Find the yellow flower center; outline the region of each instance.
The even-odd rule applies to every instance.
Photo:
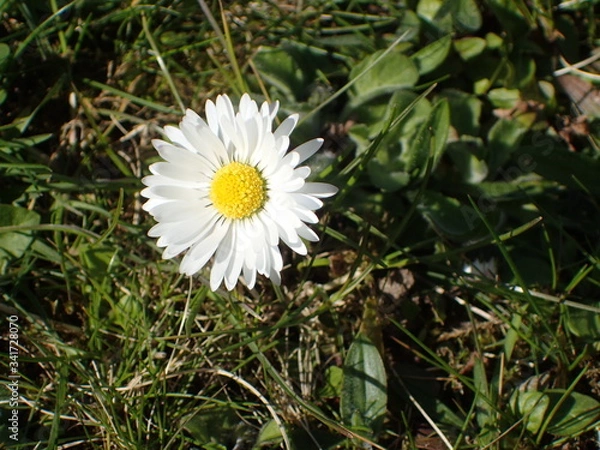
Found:
[[[255,167],[239,162],[232,162],[221,168],[215,174],[210,189],[209,196],[215,207],[221,214],[230,219],[242,219],[250,216],[263,207],[267,199],[266,190],[266,183],[260,173]]]

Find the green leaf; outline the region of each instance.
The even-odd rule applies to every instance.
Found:
[[[324,373],[324,385],[319,391],[319,398],[336,398],[340,396],[343,379],[343,369],[337,366],[328,366]]]
[[[273,86],[290,101],[295,102],[308,98],[311,93],[311,87],[314,81],[318,77],[317,72],[321,76],[335,69],[331,63],[328,53],[323,49],[292,41],[284,41],[279,47],[260,47],[253,59],[253,63],[263,79]]]
[[[467,183],[474,184],[479,184],[488,176],[488,170],[486,162],[478,155],[482,153],[482,141],[478,138],[464,137],[459,140],[449,143],[446,152],[451,159],[462,180]]]
[[[253,62],[257,69],[263,79],[273,86],[290,101],[294,101],[301,97],[303,88],[306,82],[303,75],[302,71],[292,56],[287,52],[281,48],[261,47],[253,58]]]
[[[567,319],[566,323],[567,327],[572,334],[587,341],[595,341],[600,340],[600,315],[591,313],[592,312],[576,308],[567,308]],[[600,307],[600,302],[591,303],[591,306]]]
[[[223,405],[221,406],[211,406],[201,409],[186,421],[183,427],[200,445],[235,442],[236,431],[236,426],[239,420],[233,408]]]
[[[344,374],[341,398],[341,415],[344,422],[351,427],[359,429],[364,428],[374,432],[378,431],[385,415],[387,402],[387,382],[384,364],[377,348],[367,337],[359,333],[350,347],[344,364],[343,373]]]
[[[263,425],[260,431],[255,443],[255,447],[260,447],[268,445],[276,445],[282,442],[283,438],[281,431],[278,424],[274,420],[270,420]]]
[[[117,256],[117,249],[111,246],[97,245],[87,245],[87,244],[80,247],[79,252],[82,263],[92,276],[101,280],[108,274],[110,268],[114,263]]]
[[[433,158],[434,168],[441,157],[445,148],[448,137],[450,124],[450,113],[448,101],[442,98],[433,108],[428,120],[420,126],[419,131],[414,135],[402,157],[406,164],[406,171],[411,174],[421,175],[425,173],[426,166],[430,158]]]
[[[465,38],[454,40],[454,47],[462,60],[467,61],[479,55],[484,51],[487,46],[487,43],[485,39],[478,37],[465,37]]]
[[[10,53],[10,46],[5,43],[0,43],[0,69],[4,63],[8,60]]]
[[[452,125],[460,135],[478,136],[479,132],[480,125],[479,125],[482,107],[482,101],[474,95],[455,89],[446,89],[439,94],[448,100],[450,108],[450,115]]]
[[[512,79],[510,79],[510,86],[513,87],[524,89],[530,88],[535,81],[536,69],[536,63],[531,57],[531,55],[521,54],[516,59],[513,64],[514,73]]]
[[[454,0],[447,3],[454,3],[453,17],[455,22],[455,27],[460,31],[466,31],[473,32],[478,30],[482,24],[482,18],[477,3],[473,0]]]
[[[598,175],[600,171],[600,161],[583,154],[570,152],[560,143],[548,136],[542,136],[530,146],[519,148],[515,154],[515,159],[528,161],[526,168],[549,180],[553,180],[572,188],[579,190],[583,187],[596,195],[600,195],[600,183],[598,183]]]
[[[373,184],[378,188],[389,191],[395,191],[409,184],[411,178],[405,169],[405,162],[400,156],[408,147],[410,142],[419,129],[421,125],[429,119],[432,108],[429,102],[423,99],[413,104],[417,96],[414,92],[402,90],[394,93],[391,98],[386,99],[387,109],[383,115],[372,116],[367,113],[372,110],[373,102],[361,107],[356,112],[373,120],[368,126],[361,124],[353,126],[350,132],[350,136],[357,145],[357,153],[359,154],[365,151],[381,131],[383,124],[387,123],[400,113],[406,113],[400,122],[386,132],[374,156],[367,164],[368,173]]]
[[[488,98],[492,104],[495,108],[510,109],[514,108],[521,99],[521,94],[519,90],[515,89],[498,88],[490,90],[488,94]]]
[[[515,390],[511,399],[513,410],[518,417],[523,419],[526,429],[533,434],[536,434],[540,428],[544,420],[544,417],[548,408],[550,401],[549,397],[541,392],[537,391],[523,391],[525,392]]]
[[[378,159],[371,159],[367,166],[368,172],[371,180],[375,186],[383,190],[391,192],[396,191],[406,186],[410,183],[411,179],[410,175],[405,171],[401,169],[392,169],[379,161]]]
[[[545,392],[550,397],[550,403],[548,411],[553,411],[556,406],[559,405],[552,417],[547,431],[552,434],[563,437],[573,437],[592,428],[592,425],[600,419],[600,402],[589,396],[575,392],[570,392],[560,389],[552,389]]]
[[[494,124],[488,133],[488,163],[491,172],[494,172],[509,160],[510,156],[518,146],[525,133],[529,130],[535,119],[535,113],[524,113],[516,118],[510,119],[500,119]]]
[[[131,329],[131,327],[135,327],[142,326],[144,322],[144,314],[145,310],[139,298],[135,296],[126,294],[121,297],[117,304],[113,307],[109,313],[109,316],[112,321],[120,326],[125,330]]]
[[[428,23],[429,26],[434,27],[438,32],[446,34],[452,32],[453,22],[451,14],[451,7],[450,2],[445,2],[442,0],[420,0],[417,5],[417,14]]]
[[[382,95],[388,95],[398,90],[414,87],[417,82],[419,77],[419,73],[415,64],[409,57],[396,51],[391,51],[377,62],[377,59],[382,55],[383,51],[378,51],[364,59],[353,68],[350,74],[350,80],[356,79],[356,81],[349,91],[351,98],[351,109]]]
[[[429,25],[444,33],[448,33],[454,28],[461,32],[467,31],[472,32],[477,30],[481,27],[482,19],[477,5],[474,0],[420,0],[417,6],[417,11],[419,15],[429,22]]]
[[[482,232],[481,223],[476,217],[476,213],[470,205],[463,205],[456,198],[447,197],[440,193],[429,191],[425,191],[421,198],[421,202],[418,207],[423,216],[437,232],[450,238],[460,240],[469,239]]]
[[[503,29],[514,36],[521,36],[526,34],[533,28],[535,28],[535,23],[528,23],[531,19],[529,15],[525,16],[524,11],[528,9],[520,2],[501,0],[489,0],[488,4],[497,20],[499,20]]]
[[[415,64],[420,75],[424,75],[430,73],[441,65],[447,57],[451,46],[451,38],[449,34],[436,41],[422,48],[414,54],[411,57]]]
[[[511,397],[511,406],[516,415],[524,417],[526,429],[535,435],[545,422],[550,421],[545,431],[556,436],[565,437],[573,437],[591,429],[600,418],[600,402],[593,398],[583,394],[562,389],[549,389],[544,391],[530,390],[517,390]]]
[[[26,228],[40,224],[40,217],[36,212],[23,208],[10,205],[0,204],[0,267],[3,267],[7,261],[16,258],[21,258],[33,240],[32,230]],[[2,227],[11,227],[9,231],[3,231]],[[23,226],[23,231],[18,228]]]

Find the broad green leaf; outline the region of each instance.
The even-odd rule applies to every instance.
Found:
[[[448,100],[450,108],[451,125],[455,128],[459,135],[464,135],[477,136],[479,132],[480,125],[479,125],[482,107],[482,101],[474,95],[455,89],[446,89],[439,94]]]
[[[492,173],[499,169],[502,165],[508,161],[511,155],[518,146],[524,135],[529,130],[535,119],[535,113],[525,113],[516,118],[510,119],[500,119],[492,126],[488,133],[488,164]]]
[[[462,32],[467,31],[472,32],[478,30],[481,26],[482,19],[477,5],[474,0],[420,0],[417,6],[417,12],[421,17],[429,22],[430,26],[435,27],[439,32],[448,33],[454,29]]]
[[[457,52],[463,61],[467,61],[481,54],[485,50],[487,43],[485,39],[478,37],[465,37],[467,38],[458,39],[454,41],[454,47]]]
[[[295,101],[302,97],[302,90],[306,83],[303,73],[297,63],[291,55],[281,48],[261,47],[253,58],[253,62],[261,76],[266,82],[273,86],[290,101]]]
[[[449,34],[436,41],[422,48],[411,56],[416,65],[420,75],[424,75],[430,73],[441,65],[447,57],[451,46],[451,38]]]
[[[292,103],[308,99],[312,101],[311,96],[315,96],[314,101],[319,104],[319,97],[325,95],[327,91],[320,91],[315,88],[314,79],[325,76],[333,70],[337,70],[330,60],[329,54],[323,49],[293,41],[284,41],[277,47],[260,47],[258,51],[253,58],[253,62],[261,78],[276,89],[279,92],[272,95],[283,95]]]
[[[560,143],[549,136],[542,136],[531,145],[517,149],[515,156],[516,160],[528,160],[527,169],[536,173],[545,179],[555,181],[578,190],[583,186],[593,194],[600,195],[600,183],[598,183],[598,175],[600,171],[600,161],[583,154],[570,152]]]
[[[493,12],[496,19],[500,21],[502,28],[514,36],[521,36],[526,34],[536,26],[530,15],[526,13],[527,9],[526,7],[521,7],[522,4],[519,2],[503,0],[489,0],[487,3]]]
[[[349,136],[356,146],[356,154],[359,155],[365,152],[368,148],[371,143],[371,138],[370,131],[369,127],[365,124],[360,123],[352,126],[348,132],[348,136]]]
[[[355,108],[360,105],[383,95],[388,95],[398,90],[414,87],[417,82],[419,77],[419,73],[415,64],[409,57],[395,50],[393,50],[377,61],[384,51],[378,51],[364,59],[353,68],[350,74],[350,79],[356,81],[349,91],[351,98],[351,108]]]
[[[487,176],[489,171],[486,162],[477,155],[482,153],[482,141],[478,138],[472,138],[464,137],[459,140],[449,143],[446,152],[453,162],[456,169],[464,182],[474,184],[480,184]]]
[[[429,24],[427,25],[434,27],[439,32],[444,34],[451,33],[453,26],[453,20],[451,14],[452,5],[448,2],[441,0],[420,0],[417,5],[417,14]]]
[[[542,424],[550,402],[549,397],[544,393],[537,391],[521,391],[515,390],[511,399],[511,404],[514,412],[517,416],[517,418],[522,418],[526,429],[533,434],[536,434],[539,430]]]
[[[555,413],[551,418],[547,432],[557,436],[566,437],[572,437],[589,430],[594,429],[593,424],[600,420],[600,402],[592,397],[576,392],[569,392],[565,390],[555,389],[551,389],[544,393],[550,397],[550,403],[548,411],[553,411],[556,405],[560,405]]]
[[[144,308],[140,301],[140,299],[132,295],[123,295],[109,313],[109,316],[112,321],[120,326],[125,330],[131,329],[131,327],[136,327],[144,324]]]
[[[343,369],[337,366],[328,366],[324,373],[324,383],[323,387],[319,391],[319,398],[336,398],[340,396],[343,379]]]
[[[482,18],[477,3],[473,0],[452,0],[447,3],[454,3],[454,7],[453,16],[455,24],[455,28],[462,32],[466,31],[473,32],[478,30],[482,24]]]
[[[278,424],[274,420],[270,420],[264,424],[260,430],[257,438],[255,443],[255,447],[260,447],[268,445],[276,445],[282,442],[283,439],[281,431]]]
[[[572,392],[562,389],[548,389],[543,391],[533,390],[516,390],[511,398],[511,406],[514,412],[525,420],[526,427],[531,433],[535,434],[539,432],[543,424],[548,421],[545,431],[556,436],[565,437],[573,437],[591,429],[600,419],[600,402],[592,397],[576,392]]]
[[[83,264],[90,274],[92,276],[101,280],[107,275],[111,266],[115,263],[117,255],[117,250],[114,246],[96,245],[83,245],[79,250],[80,257]]]
[[[350,347],[347,354],[343,370],[344,375],[340,403],[341,415],[343,420],[348,426],[360,429],[367,429],[373,432],[377,432],[381,425],[386,412],[387,400],[387,382],[384,364],[377,348],[367,337],[359,333]]]
[[[410,175],[405,171],[401,169],[390,169],[390,167],[382,163],[377,159],[371,159],[368,164],[367,167],[370,178],[374,185],[379,188],[386,191],[393,192],[405,187],[410,183],[411,179]]]
[[[10,205],[0,204],[0,267],[4,266],[7,261],[14,258],[21,258],[33,240],[32,230],[27,228],[33,226],[40,224],[40,217],[36,212],[23,208]],[[10,231],[3,231],[2,227],[11,227]],[[21,231],[19,227],[23,228]]]
[[[507,81],[510,81],[510,86],[516,88],[525,89],[530,88],[535,81],[536,69],[536,64],[530,54],[520,54],[513,63],[513,70],[514,68],[513,76]]]
[[[488,94],[488,98],[494,107],[499,108],[505,109],[509,109],[514,108],[521,99],[521,94],[519,90],[515,89],[498,88],[490,90]]]
[[[386,132],[373,158],[368,161],[367,167],[370,178],[373,184],[381,189],[388,191],[395,191],[409,184],[411,178],[405,169],[405,162],[401,157],[402,153],[407,149],[411,140],[422,124],[428,120],[432,109],[430,104],[427,100],[423,99],[415,104],[394,127]],[[389,123],[393,118],[407,110],[418,96],[414,92],[402,90],[393,94],[391,98],[386,100],[387,108],[382,117],[367,126],[363,124],[355,125],[350,132],[350,136],[357,145],[357,153],[359,154],[366,150],[381,130],[384,123]],[[373,101],[368,104],[359,108],[355,111],[363,116],[363,109],[369,118],[376,118],[368,115]]]
[[[485,38],[488,49],[492,50],[496,50],[500,48],[504,45],[504,39],[500,36],[497,34],[492,32],[488,32],[485,36]]]
[[[234,409],[228,406],[209,406],[200,410],[182,424],[182,428],[186,430],[201,446],[210,443],[214,444],[219,443],[235,442],[235,434],[239,419],[236,415]]]
[[[406,162],[406,172],[419,175],[424,174],[429,159],[433,158],[434,168],[441,157],[445,148],[448,136],[450,123],[450,115],[448,101],[444,99],[434,105],[428,120],[421,125],[417,133],[413,136],[401,158]]]
[[[567,319],[566,324],[569,331],[574,335],[587,341],[595,341],[600,340],[600,314],[595,314],[585,310],[576,308],[568,308],[567,313]],[[591,304],[593,306],[600,307],[600,302],[596,302]]]
[[[437,232],[449,238],[458,240],[471,239],[481,234],[482,230],[481,222],[477,217],[476,213],[471,206],[462,204],[455,198],[447,197],[440,193],[431,191],[425,191],[422,195],[418,209],[424,217]]]
[[[396,31],[396,35],[399,36],[405,35],[405,39],[408,41],[413,41],[418,39],[422,24],[422,22],[414,11],[410,9],[404,9],[402,15],[399,20],[399,25]]]
[[[431,145],[433,161],[433,167],[435,168],[442,156],[447,144],[450,127],[450,110],[448,101],[445,99],[440,99],[433,107],[430,118],[429,123],[431,135]]]

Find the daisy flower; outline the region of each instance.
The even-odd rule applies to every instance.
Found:
[[[324,205],[320,199],[334,195],[338,189],[330,184],[305,181],[311,171],[308,166],[298,166],[322,146],[323,139],[313,139],[288,152],[290,135],[298,121],[298,114],[290,115],[273,132],[272,127],[279,105],[265,102],[259,107],[246,93],[241,98],[237,113],[227,95],[218,96],[215,102],[207,101],[205,107],[206,121],[189,108],[178,127],[166,126],[163,131],[170,142],[158,139],[151,141],[163,160],[150,166],[151,174],[142,180],[146,187],[140,194],[148,199],[143,207],[158,223],[149,230],[149,236],[158,238],[157,245],[165,248],[162,257],[168,260],[184,252],[179,271],[190,276],[198,272],[211,260],[210,287],[214,291],[224,282],[227,289],[232,291],[241,275],[247,287],[253,288],[258,272],[279,284],[283,263],[279,245],[280,240],[298,254],[305,255],[308,250],[303,240],[318,241],[318,237],[308,225],[319,221],[314,211]]]

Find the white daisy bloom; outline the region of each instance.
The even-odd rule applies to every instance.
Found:
[[[280,240],[297,253],[304,255],[308,252],[303,240],[318,241],[318,237],[308,225],[319,221],[314,211],[324,205],[320,199],[334,195],[338,189],[330,184],[305,181],[311,172],[308,166],[297,166],[314,154],[322,145],[323,139],[313,139],[288,152],[289,137],[298,120],[298,114],[290,115],[274,132],[271,127],[280,104],[263,103],[260,109],[248,94],[243,94],[237,113],[227,95],[218,96],[215,103],[207,100],[205,109],[206,121],[189,108],[178,127],[166,126],[163,132],[170,142],[158,139],[151,141],[164,161],[151,164],[150,174],[141,181],[147,186],[140,194],[148,199],[143,208],[151,214],[158,223],[148,231],[149,236],[158,238],[157,245],[164,248],[163,258],[169,259],[185,251],[179,271],[189,276],[196,273],[213,259],[209,285],[214,292],[224,280],[227,290],[232,290],[240,276],[249,288],[254,287],[257,272],[279,284],[283,261],[278,245]]]

